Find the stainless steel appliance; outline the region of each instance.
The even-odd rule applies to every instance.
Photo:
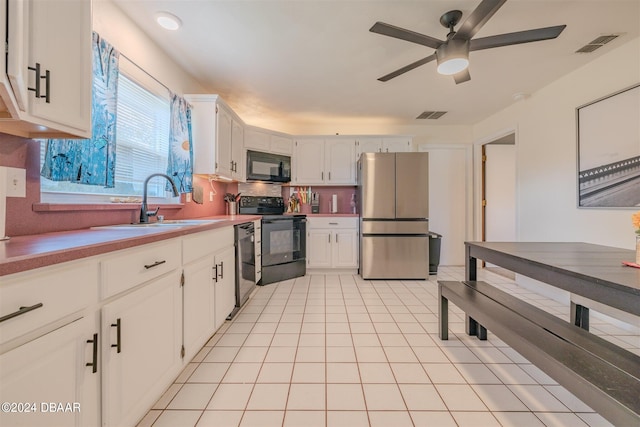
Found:
[[[261,238],[262,250],[261,281],[257,284],[264,285],[292,278],[304,276],[306,272],[306,215],[284,215],[284,199],[280,197],[269,197],[241,196],[239,214],[255,214],[262,215],[262,233]]]
[[[255,248],[255,231],[253,222],[234,225],[235,236],[236,272],[235,287],[236,301],[235,307],[227,319],[231,319],[244,304],[255,287],[256,283]]]
[[[358,162],[358,181],[361,236],[360,253],[360,274],[365,279],[427,279],[429,275],[429,255],[428,218],[429,214],[428,197],[428,153],[410,152],[408,153],[363,153]]]
[[[291,181],[291,156],[247,150],[247,180],[274,182],[282,183]]]

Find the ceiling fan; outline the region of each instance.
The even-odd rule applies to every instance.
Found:
[[[449,30],[445,41],[402,28],[381,22],[377,22],[370,28],[371,32],[408,41],[436,49],[435,53],[379,78],[380,81],[385,82],[436,59],[438,65],[437,69],[440,74],[453,75],[456,85],[470,80],[469,66],[469,52],[474,51],[557,38],[567,25],[562,25],[515,32],[474,39],[472,38],[507,0],[483,0],[461,25],[456,32],[454,28],[462,17],[462,11],[454,10],[447,12],[441,16],[440,23]]]

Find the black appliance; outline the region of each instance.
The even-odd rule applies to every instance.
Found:
[[[255,244],[255,229],[252,221],[247,223],[239,224],[234,226],[235,237],[236,269],[235,291],[236,299],[235,307],[227,319],[231,320],[248,299],[252,291],[256,287]]]
[[[262,215],[262,263],[261,268],[262,276],[259,286],[306,275],[306,215],[284,215],[285,208],[284,199],[281,197],[241,196],[240,201],[239,214],[253,214]]]
[[[247,150],[247,180],[251,180],[272,182],[285,183],[291,181],[291,156]]]

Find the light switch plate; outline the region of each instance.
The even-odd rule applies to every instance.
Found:
[[[6,187],[6,197],[19,197],[23,198],[26,197],[26,169],[7,167],[0,167],[0,172],[3,176]],[[0,180],[1,183],[4,180]]]

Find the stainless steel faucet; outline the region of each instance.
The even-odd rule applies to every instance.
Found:
[[[155,211],[148,211],[147,198],[148,187],[148,183],[151,178],[158,176],[164,177],[168,180],[172,187],[174,197],[177,197],[179,195],[178,190],[174,182],[171,177],[165,174],[160,173],[156,173],[148,176],[144,183],[144,188],[142,204],[140,214],[140,223],[149,223],[149,216],[156,216],[160,208],[161,207],[157,207]]]

